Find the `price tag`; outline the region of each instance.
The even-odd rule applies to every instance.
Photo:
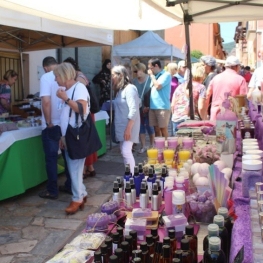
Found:
[[[242,246],[242,247],[237,254],[233,262],[234,263],[242,263],[244,259],[244,246]]]

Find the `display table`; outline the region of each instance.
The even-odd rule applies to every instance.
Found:
[[[14,131],[4,132],[0,137],[0,200],[4,199],[23,193],[28,189],[37,185],[47,180],[47,177],[45,168],[44,155],[41,137],[41,127],[32,127],[28,128],[23,128]]]

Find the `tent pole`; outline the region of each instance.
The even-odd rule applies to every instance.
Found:
[[[109,124],[110,128],[110,151],[112,148],[112,127],[113,123],[112,125],[113,109],[112,100],[113,96],[112,83],[112,78],[111,80],[110,95],[110,120]],[[111,45],[111,62],[113,62],[113,45]],[[113,40],[114,38],[114,30],[113,32]]]
[[[22,51],[19,51],[20,55],[20,59],[21,71],[22,88],[22,99],[24,99],[25,92],[24,89],[24,70],[23,59],[23,55]]]
[[[191,62],[190,45],[190,34],[189,30],[190,20],[186,19],[189,17],[185,16],[185,22],[184,20],[185,29],[186,47],[187,45],[186,50],[187,54],[186,55],[187,68],[189,69],[189,77],[187,86],[189,90],[189,94],[190,112],[190,119],[193,120],[194,120],[194,107],[193,98],[192,83],[192,79]]]

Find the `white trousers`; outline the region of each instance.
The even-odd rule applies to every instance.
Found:
[[[135,160],[132,151],[133,142],[129,141],[123,141],[121,142],[120,143],[120,147],[121,153],[123,157],[124,165],[129,164],[130,166],[131,175],[132,174],[134,174]]]

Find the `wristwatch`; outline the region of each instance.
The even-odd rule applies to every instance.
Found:
[[[46,124],[47,128],[50,124],[51,123],[47,123],[46,121]]]
[[[65,105],[66,103],[67,105],[70,100],[70,98],[69,98],[65,101]]]

